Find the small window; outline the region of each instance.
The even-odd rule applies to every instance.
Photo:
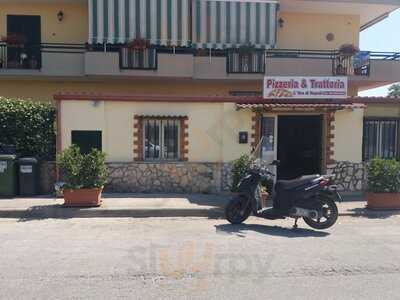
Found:
[[[71,132],[71,143],[78,146],[80,149],[82,154],[86,154],[90,152],[93,148],[100,150],[102,150],[102,132],[100,131],[87,131],[75,130]]]
[[[144,144],[143,146],[144,156],[143,156],[145,160],[179,160],[180,156],[180,119],[143,119],[143,132],[144,136],[143,140]]]
[[[157,52],[155,48],[151,48],[137,49],[126,47],[122,47],[120,51],[120,65],[121,69],[132,69],[153,70],[157,70]]]
[[[367,161],[375,157],[387,159],[397,158],[398,154],[398,120],[390,119],[364,119],[363,142],[363,160]]]

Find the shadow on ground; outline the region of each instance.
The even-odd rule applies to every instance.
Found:
[[[274,226],[255,224],[242,224],[238,225],[226,224],[220,225],[215,225],[217,233],[224,233],[236,235],[242,237],[246,237],[246,233],[249,231],[260,233],[273,236],[278,236],[292,238],[319,237],[326,237],[331,233],[320,231],[316,231],[311,229],[297,228],[297,229]]]
[[[204,194],[196,194],[162,193],[103,193],[101,198],[108,199],[112,199],[131,198],[133,201],[135,198],[146,199],[153,199],[169,201],[169,199],[174,199],[174,198],[186,200],[191,204],[194,204],[199,206],[220,207],[218,208],[224,207],[230,201],[232,197],[228,195]]]
[[[381,219],[384,219],[389,218],[393,216],[400,215],[400,210],[373,210],[366,208],[354,208],[347,210],[352,213],[348,215],[351,217],[356,218]]]

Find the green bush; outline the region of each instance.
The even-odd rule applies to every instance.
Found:
[[[69,148],[64,150],[62,153],[57,156],[57,163],[59,167],[65,183],[64,188],[72,189],[91,188],[102,188],[106,182],[107,176],[107,171],[105,162],[106,154],[96,149],[92,149],[91,153],[85,154],[81,154],[79,147],[74,145]]]
[[[15,145],[18,154],[25,156],[35,156],[40,159],[54,160],[55,156],[55,129],[54,127],[56,111],[54,107],[49,103],[43,103],[24,100],[9,99],[0,97],[0,144],[9,145]]]
[[[251,164],[251,160],[249,156],[250,155],[242,155],[241,157],[234,161],[232,167],[231,172],[232,182],[231,191],[233,192],[237,192],[237,186],[242,178],[243,178],[248,170]]]
[[[395,160],[388,160],[376,158],[371,160],[368,166],[368,188],[370,192],[379,193],[395,193],[400,192],[400,163]]]

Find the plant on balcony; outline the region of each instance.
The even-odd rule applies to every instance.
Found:
[[[57,163],[59,167],[65,183],[63,187],[64,201],[64,206],[78,206],[82,207],[99,206],[101,205],[101,196],[102,190],[107,178],[107,171],[105,163],[106,154],[96,149],[92,149],[91,153],[85,154],[81,154],[79,147],[73,145],[65,150],[59,155],[57,157]]]
[[[1,38],[1,42],[5,43],[8,45],[22,45],[26,43],[26,39],[25,36],[17,34],[9,34],[6,36],[2,36]]]
[[[340,55],[351,56],[359,52],[359,48],[356,46],[352,44],[343,44],[339,49],[339,53]]]
[[[391,97],[400,97],[400,84],[393,84],[393,85],[389,87],[389,91],[388,96]]]
[[[254,45],[250,43],[242,45],[238,48],[238,52],[241,54],[250,54],[256,51],[256,49],[255,45]]]
[[[368,192],[366,193],[367,203],[367,207],[371,209],[400,209],[400,162],[393,160],[389,160],[376,158],[371,160],[368,166]]]
[[[143,39],[134,39],[130,41],[129,41],[126,46],[130,49],[141,50],[145,49],[150,48],[151,45],[150,44],[147,40]]]

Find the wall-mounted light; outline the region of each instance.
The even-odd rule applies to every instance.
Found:
[[[62,22],[64,18],[64,12],[60,10],[57,14],[57,18],[59,22]]]
[[[278,23],[280,28],[283,28],[285,23],[284,19],[283,18],[279,18]]]

